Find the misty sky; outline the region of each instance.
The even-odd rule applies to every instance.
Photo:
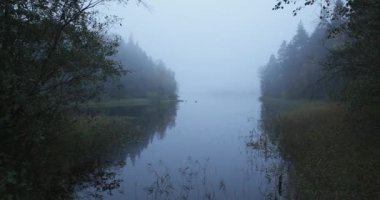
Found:
[[[101,13],[116,15],[123,18],[122,22],[123,26],[114,28],[113,32],[122,36],[126,42],[131,34],[143,49],[155,59],[162,59],[167,66],[175,71],[181,97],[190,94],[199,94],[207,92],[219,93],[224,92],[258,92],[258,68],[266,63],[271,53],[275,53],[283,40],[289,41],[294,35],[301,18],[309,34],[318,23],[319,10],[313,7],[302,10],[296,18],[292,16],[292,7],[279,11],[271,11],[276,0],[146,0],[148,8],[131,1],[127,6],[113,5],[102,8]]]

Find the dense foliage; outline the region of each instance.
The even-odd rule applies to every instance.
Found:
[[[19,145],[25,145],[25,150],[32,148],[36,141],[48,140],[48,137],[54,137],[53,133],[59,135],[59,130],[52,130],[53,124],[62,119],[70,107],[88,100],[98,93],[102,84],[109,77],[121,75],[123,69],[115,62],[110,57],[116,53],[119,38],[107,35],[107,29],[112,19],[101,21],[96,20],[96,13],[91,9],[104,1],[87,1],[83,0],[75,1],[55,0],[53,1],[0,1],[0,60],[1,64],[0,79],[0,112],[1,148],[8,149],[7,144],[13,144],[19,140],[23,142]]]
[[[122,43],[116,56],[116,60],[120,61],[124,68],[128,73],[127,75],[122,77],[118,80],[107,83],[107,93],[109,98],[140,98],[169,99],[173,100],[177,98],[177,84],[175,78],[174,72],[167,68],[163,62],[161,61],[156,62],[149,57],[139,45],[135,42],[131,38],[128,43]]]
[[[360,1],[352,1],[352,0],[347,3],[346,15],[348,19],[347,21],[341,29],[347,36],[343,47],[333,51],[329,64],[329,73],[333,72],[334,73],[341,74],[348,80],[346,84],[347,86],[344,92],[344,98],[350,102],[353,106],[360,107],[364,105],[377,105],[380,101],[380,79],[379,81],[380,72],[380,2],[376,0]]]

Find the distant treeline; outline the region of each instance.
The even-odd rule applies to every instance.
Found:
[[[116,56],[116,60],[120,61],[123,67],[128,73],[117,80],[108,82],[106,88],[106,97],[114,99],[123,98],[145,98],[168,99],[177,99],[177,84],[175,78],[174,72],[166,67],[162,61],[153,61],[146,53],[133,39],[130,39],[128,43],[122,42],[119,48],[119,52]]]
[[[276,55],[272,55],[266,65],[262,68],[261,75],[261,87],[263,97],[269,97],[291,99],[338,99],[353,105],[360,107],[371,104],[376,105],[380,99],[380,81],[379,77],[380,73],[379,67],[380,63],[380,4],[376,1],[371,0],[369,1],[349,1],[345,4],[341,1],[337,1],[333,9],[322,8],[321,15],[321,21],[313,32],[309,36],[300,22],[296,34],[290,42],[283,42]]]

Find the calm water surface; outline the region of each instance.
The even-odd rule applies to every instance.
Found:
[[[175,120],[161,130],[152,132],[148,141],[126,147],[126,165],[117,171],[117,178],[122,180],[119,188],[111,193],[104,193],[104,198],[113,200],[130,199],[273,199],[277,199],[281,193],[281,181],[279,184],[275,167],[279,160],[275,157],[268,157],[261,147],[255,148],[246,145],[248,141],[257,140],[262,136],[259,129],[261,105],[257,97],[248,95],[237,97],[197,97],[178,104]]]

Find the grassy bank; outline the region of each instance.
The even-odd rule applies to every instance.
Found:
[[[125,107],[140,106],[144,106],[153,104],[153,101],[145,98],[133,98],[129,99],[124,99],[106,100],[96,102],[92,102],[87,105],[92,108],[97,107],[109,108],[110,107]]]
[[[139,98],[128,98],[124,99],[119,99],[105,100],[94,102],[87,103],[90,108],[105,108],[120,107],[124,107],[143,106],[147,106],[152,105],[170,103],[177,102],[180,100],[159,99]]]
[[[291,163],[290,178],[290,182],[292,185],[291,199],[380,199],[380,155],[380,147],[378,146],[380,139],[379,130],[374,127],[356,120],[355,114],[348,111],[343,107],[335,103],[327,102],[318,102],[314,103],[302,101],[294,102],[270,99],[268,100],[263,99],[263,106],[270,109],[264,109],[266,119],[263,121],[269,126],[276,127],[271,130],[276,132],[279,147],[285,158]]]

